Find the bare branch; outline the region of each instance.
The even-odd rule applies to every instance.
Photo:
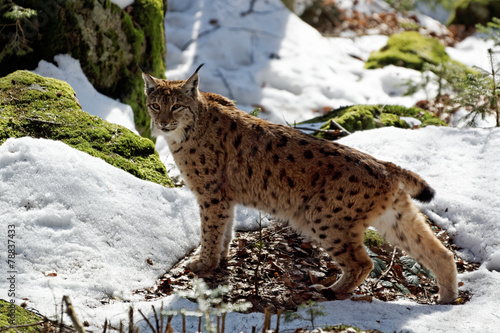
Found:
[[[71,318],[73,325],[73,326],[78,333],[85,333],[85,331],[83,327],[80,323],[77,317],[70,299],[69,296],[65,295],[64,297],[63,295],[63,302],[66,306],[66,314]]]
[[[47,322],[47,320],[43,320],[38,322],[30,324],[15,325],[5,326],[1,328],[0,327],[0,332],[6,331],[10,329],[24,328],[29,327],[37,326],[42,324],[46,322]]]

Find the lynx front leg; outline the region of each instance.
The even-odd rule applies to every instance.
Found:
[[[228,256],[229,252],[230,243],[233,238],[233,224],[234,220],[233,213],[234,209],[230,209],[228,213],[228,217],[226,223],[224,235],[223,240],[223,245],[221,255],[221,260],[223,260]]]
[[[201,271],[209,271],[217,268],[221,259],[221,254],[227,253],[225,248],[229,246],[229,241],[226,236],[228,227],[232,227],[233,212],[234,208],[232,204],[221,198],[214,198],[208,199],[200,198],[201,230],[201,250],[198,256],[190,261],[188,264],[189,269],[196,272]]]

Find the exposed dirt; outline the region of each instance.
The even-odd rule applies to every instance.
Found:
[[[278,309],[289,310],[296,310],[299,305],[311,300],[320,302],[330,300],[350,298],[351,300],[372,302],[373,298],[383,301],[388,301],[405,298],[424,304],[432,304],[436,302],[438,289],[434,281],[402,251],[387,244],[377,245],[377,238],[369,237],[367,248],[371,251],[370,255],[380,270],[374,270],[361,286],[349,295],[336,295],[324,287],[329,286],[342,274],[338,266],[323,249],[293,232],[289,226],[278,222],[274,222],[262,231],[238,232],[231,244],[230,255],[215,272],[199,276],[212,288],[221,285],[229,285],[233,288],[226,301],[233,303],[239,300],[251,302],[253,306],[250,311],[263,312],[267,306],[274,314]],[[192,288],[191,279],[196,275],[185,267],[186,262],[193,256],[195,251],[183,259],[161,278],[150,288],[136,291],[137,294],[143,294],[147,300],[166,296],[176,291]],[[445,246],[456,253],[457,247],[451,242],[447,233],[436,225],[432,225],[432,229]],[[480,264],[467,262],[455,255],[459,272],[476,270]],[[462,289],[456,304],[463,304],[473,296]]]
[[[344,10],[337,7],[334,1],[330,0],[326,0],[321,3],[315,3],[316,7],[313,15],[310,14],[303,17],[305,21],[314,27],[325,36],[337,37],[338,36],[359,36],[379,34],[388,36],[405,31],[417,31],[422,34],[440,39],[447,46],[452,46],[458,42],[475,33],[475,29],[466,27],[462,25],[453,25],[446,27],[444,25],[440,31],[426,29],[422,26],[418,16],[411,12],[402,11],[398,12],[394,12],[374,13],[368,14],[354,10]]]

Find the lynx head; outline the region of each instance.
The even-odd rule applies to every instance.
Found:
[[[168,141],[172,141],[178,143],[184,141],[196,123],[198,116],[198,107],[201,96],[198,87],[199,80],[198,71],[203,65],[202,63],[196,70],[192,76],[187,80],[171,81],[155,78],[143,71],[142,75],[145,83],[146,105],[151,118],[151,132],[153,136],[164,136]]]

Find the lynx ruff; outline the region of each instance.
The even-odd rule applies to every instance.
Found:
[[[218,94],[198,91],[200,66],[189,79],[176,81],[162,80],[143,73],[148,111],[151,117],[151,130],[153,135],[165,138],[183,178],[197,197],[201,216],[201,249],[199,255],[188,264],[192,271],[209,271],[215,269],[227,255],[232,235],[233,213],[235,204],[250,206],[288,220],[297,231],[314,239],[329,253],[342,269],[343,274],[330,288],[337,294],[348,294],[361,284],[374,267],[363,246],[364,230],[372,225],[390,242],[399,246],[431,270],[437,278],[440,303],[452,303],[457,297],[457,272],[453,254],[445,248],[435,236],[411,198],[424,202],[431,201],[435,192],[419,175],[387,162],[381,161],[347,146],[310,136],[292,128],[271,123],[248,114],[236,108],[232,101]]]

